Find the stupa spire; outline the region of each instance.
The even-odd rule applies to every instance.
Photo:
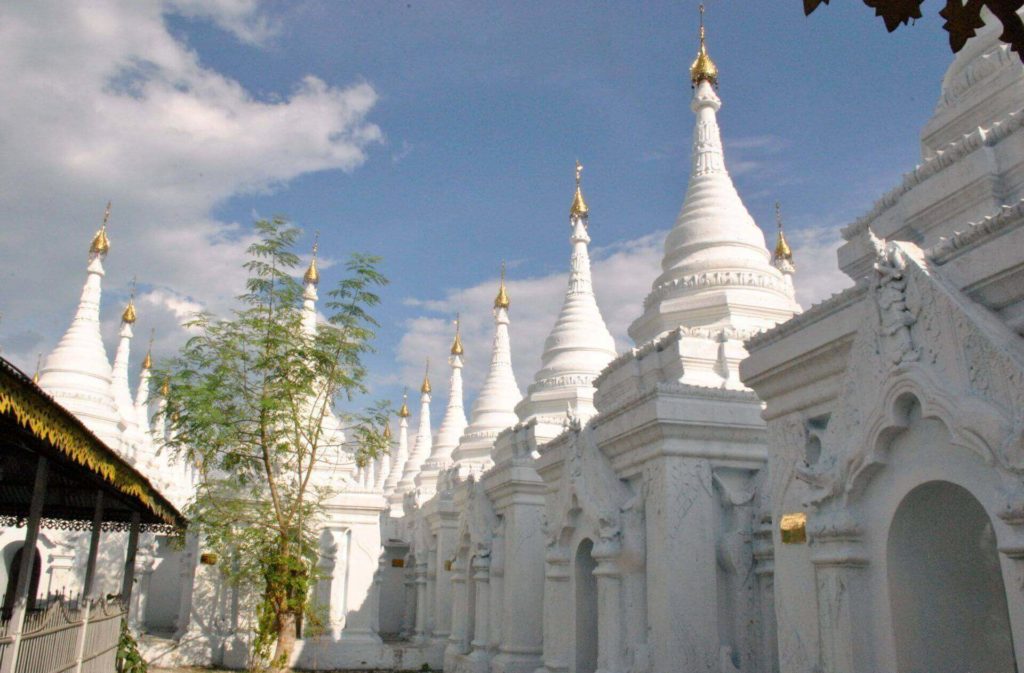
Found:
[[[112,392],[118,411],[121,423],[127,432],[134,440],[135,431],[138,427],[137,420],[138,416],[131,394],[128,373],[131,341],[133,337],[133,326],[137,319],[137,313],[134,305],[135,287],[135,279],[132,279],[129,301],[122,313],[118,345],[112,369]]]
[[[103,261],[111,246],[107,231],[110,214],[110,204],[108,202],[101,227],[91,239],[86,279],[75,315],[70,326],[57,345],[45,360],[40,372],[39,385],[76,416],[110,447],[119,448],[121,443],[121,431],[118,426],[119,417],[112,390],[112,370],[103,343],[100,328],[101,281],[104,274]]]
[[[430,418],[431,387],[429,380],[429,359],[427,359],[424,377],[421,389],[420,409],[418,421],[418,430],[415,438],[415,442],[410,451],[408,460],[406,461],[398,488],[403,493],[412,491],[416,485],[416,481],[425,460],[432,450],[432,438]]]
[[[518,419],[513,409],[522,397],[512,369],[509,330],[510,299],[505,283],[505,265],[503,262],[499,288],[494,310],[495,331],[492,347],[491,360],[487,375],[473,406],[470,422],[460,440],[459,445],[453,453],[453,460],[459,464],[488,464],[492,462],[491,453],[495,438],[500,431],[517,423]]]
[[[576,190],[570,214],[570,238],[571,254],[568,284],[562,308],[546,341],[539,369],[523,401],[515,408],[521,420],[544,415],[562,417],[569,406],[584,418],[593,415],[593,380],[616,355],[614,341],[601,315],[593,289],[588,246],[590,239],[588,231],[589,211],[582,196],[581,185],[582,164],[576,161]]]
[[[401,508],[402,495],[399,491],[398,484],[403,474],[404,467],[408,457],[408,419],[410,415],[407,402],[407,393],[403,391],[403,402],[398,412],[399,422],[399,430],[397,446],[395,451],[384,487],[385,492],[388,496],[394,513],[396,507]]]
[[[449,363],[451,370],[449,381],[448,402],[430,455],[425,462],[417,480],[417,485],[426,493],[435,492],[440,471],[452,462],[452,454],[465,430],[467,425],[463,402],[463,393],[462,370],[464,364],[463,357],[463,349],[460,333],[460,320],[457,315],[455,323],[455,334],[450,351]]]
[[[152,350],[155,334],[155,330],[151,330],[147,351],[141,366],[140,379],[137,390],[134,404],[138,426],[145,431],[151,431],[149,412],[149,406],[152,359]]]
[[[700,22],[699,25],[699,47],[697,56],[691,65],[690,70],[691,83],[695,88],[701,81],[706,81],[713,86],[717,86],[718,80],[718,69],[708,54],[706,47],[705,37],[704,16],[704,6],[702,3],[699,7]]]
[[[317,264],[319,232],[316,232],[312,249],[312,255],[310,263],[303,276],[304,285],[303,294],[302,324],[304,333],[311,336],[316,334],[316,303],[318,299],[317,288],[320,278]]]
[[[696,118],[693,136],[690,178],[683,206],[665,242],[662,270],[644,304],[644,314],[629,327],[629,335],[639,344],[649,341],[665,331],[679,326],[729,332],[738,336],[764,329],[786,319],[799,309],[783,276],[769,261],[770,255],[763,235],[740,198],[726,167],[717,115],[722,103],[714,88],[719,73],[707,53],[702,12],[700,45],[690,73],[694,88],[691,106]]]
[[[780,203],[776,200],[775,207],[777,234],[776,243],[772,257],[772,263],[784,273],[791,274],[795,272],[795,267],[792,252],[785,238]]]

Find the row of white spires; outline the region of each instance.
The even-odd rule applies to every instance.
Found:
[[[589,255],[589,211],[580,187],[581,165],[577,164],[577,184],[570,212],[571,264],[564,304],[545,344],[540,368],[523,398],[512,371],[509,336],[509,297],[503,277],[494,304],[495,330],[488,373],[467,421],[463,405],[462,379],[463,349],[457,327],[451,350],[448,404],[436,436],[430,431],[431,384],[426,374],[422,384],[418,430],[412,443],[407,435],[410,413],[405,399],[399,411],[398,440],[391,453],[360,469],[351,464],[342,473],[345,487],[382,492],[395,505],[412,490],[434,491],[440,472],[453,465],[475,471],[488,468],[496,435],[517,423],[539,417],[556,418],[569,414],[584,419],[595,414],[593,381],[616,356],[614,342],[601,315],[592,286]],[[694,91],[692,108],[696,115],[689,186],[681,212],[666,240],[662,268],[643,311],[628,331],[639,346],[678,326],[705,328],[711,339],[723,343],[768,327],[799,311],[792,289],[793,261],[780,224],[774,254],[769,254],[762,233],[743,204],[726,169],[716,114],[722,104],[715,91],[717,71],[707,54],[702,34],[699,55],[691,69]],[[124,455],[180,504],[192,494],[192,476],[187,466],[174,466],[161,448],[167,432],[161,395],[150,409],[150,356],[147,352],[137,393],[132,399],[128,381],[128,361],[136,311],[131,300],[123,313],[117,353],[111,367],[102,343],[99,317],[103,260],[110,248],[106,230],[108,213],[91,243],[85,287],[72,324],[37,374],[40,386],[76,415],[101,438]],[[304,328],[315,332],[318,273],[315,254],[304,276]],[[698,384],[731,386],[727,363],[712,376],[694,379]],[[344,435],[340,422],[332,414],[324,431]]]

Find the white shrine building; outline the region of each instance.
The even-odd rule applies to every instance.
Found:
[[[689,186],[649,292],[628,332],[636,346],[617,354],[593,289],[588,248],[593,232],[578,170],[568,221],[569,277],[563,301],[532,381],[520,388],[510,364],[515,305],[502,278],[493,307],[494,335],[485,380],[467,416],[463,399],[464,346],[456,326],[444,390],[435,390],[426,371],[415,416],[403,399],[391,454],[360,470],[351,461],[324,478],[337,486],[320,534],[322,580],[313,597],[329,616],[324,633],[299,640],[294,665],[313,670],[431,669],[457,673],[821,673],[1015,671],[1024,659],[1024,128],[1024,65],[991,28],[983,30],[957,55],[943,79],[938,106],[922,132],[922,162],[864,216],[843,229],[838,263],[852,287],[802,313],[793,296],[800,274],[780,227],[771,250],[729,176],[716,115],[723,103],[702,27],[698,55],[691,68],[694,126]],[[90,247],[85,288],[71,327],[41,368],[38,384],[180,504],[191,496],[193,473],[161,453],[162,410],[149,399],[148,354],[134,396],[127,381],[136,308],[126,307],[113,366],[99,338],[99,308],[104,259],[110,247],[105,221]],[[245,666],[253,619],[245,592],[227,586],[194,537],[183,552],[150,534],[138,564],[133,622],[155,662]],[[69,584],[81,569],[76,533],[43,531],[41,565],[47,588]],[[316,330],[316,256],[305,275],[305,329]],[[0,550],[9,573],[18,535],[2,531]],[[435,394],[446,406],[436,433],[429,419]],[[101,580],[117,587],[120,570]],[[328,433],[345,433],[332,416]]]

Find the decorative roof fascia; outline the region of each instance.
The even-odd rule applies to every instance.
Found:
[[[948,238],[944,237],[925,252],[926,258],[938,265],[944,264],[965,250],[983,242],[1010,229],[1016,228],[1024,224],[1024,198],[1016,203],[1011,205],[1004,205],[996,214],[987,216],[977,222],[968,223],[967,227],[964,231],[958,232]]]
[[[849,241],[862,234],[873,221],[896,204],[902,196],[931,177],[946,169],[981,147],[993,147],[1024,126],[1024,108],[992,124],[987,128],[980,127],[957,141],[951,143],[944,149],[936,151],[935,155],[926,159],[911,171],[903,175],[901,184],[892,189],[877,200],[869,212],[842,228],[840,232],[845,241]]]
[[[51,445],[71,460],[99,476],[123,494],[139,501],[154,515],[169,525],[184,528],[188,521],[140,473],[129,465],[101,441],[72,414],[64,409],[26,375],[4,359],[0,358],[0,413],[12,414],[16,421],[38,439]]]

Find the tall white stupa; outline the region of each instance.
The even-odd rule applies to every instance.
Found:
[[[665,242],[661,271],[644,302],[644,313],[632,323],[628,332],[639,346],[670,330],[681,329],[684,383],[729,388],[742,388],[737,375],[738,363],[746,356],[741,341],[800,312],[789,277],[773,265],[763,234],[739,196],[725,164],[721,137],[716,115],[722,104],[715,90],[719,71],[707,52],[703,24],[700,26],[700,49],[690,71],[694,94],[691,107],[697,117],[693,136],[691,174],[683,206]]]
[[[524,399],[516,407],[517,414],[524,421],[540,416],[562,417],[568,412],[581,417],[591,417],[595,412],[593,401],[593,381],[601,371],[616,355],[614,341],[599,310],[592,284],[589,251],[589,210],[581,190],[582,164],[576,163],[576,189],[569,213],[571,255],[568,285],[562,307],[552,330],[545,341],[540,367]]]
[[[104,275],[103,261],[111,248],[107,230],[111,208],[108,202],[101,226],[90,243],[86,279],[76,313],[70,326],[58,344],[45,360],[39,375],[39,385],[59,403],[74,414],[91,430],[110,447],[120,450],[122,442],[121,420],[112,386],[112,368],[104,347],[100,327],[100,307],[102,279]]]

